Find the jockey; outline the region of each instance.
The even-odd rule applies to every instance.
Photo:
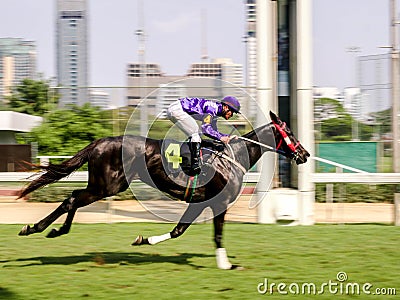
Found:
[[[221,116],[227,120],[233,116],[233,113],[239,113],[240,109],[240,104],[236,97],[230,96],[225,96],[220,102],[201,98],[182,98],[172,103],[167,110],[167,117],[181,129],[190,139],[189,146],[191,153],[191,171],[189,175],[193,176],[199,174],[201,170],[199,161],[200,155],[201,133],[213,139],[221,141],[226,144],[232,139],[236,137],[220,133],[217,128],[217,118]],[[199,120],[202,121],[201,128],[201,132],[195,120]]]

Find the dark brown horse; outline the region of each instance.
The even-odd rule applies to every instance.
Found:
[[[68,233],[77,209],[99,200],[116,194],[127,189],[132,180],[138,179],[177,199],[184,200],[186,187],[182,182],[186,182],[188,177],[182,172],[171,177],[163,166],[162,141],[139,136],[129,136],[109,137],[96,140],[80,151],[76,155],[60,164],[39,167],[45,171],[41,176],[35,179],[19,193],[21,198],[41,187],[57,181],[73,172],[87,162],[89,178],[87,188],[73,191],[70,197],[64,200],[61,205],[45,218],[32,226],[26,224],[18,235],[28,235],[41,232],[62,215],[68,213],[67,217],[63,225],[58,229],[52,229],[46,237],[56,237]],[[274,114],[270,112],[272,122],[256,129],[230,142],[229,147],[220,152],[213,150],[215,145],[210,141],[203,141],[202,145],[209,153],[202,166],[202,173],[198,177],[198,183],[193,192],[190,202],[180,220],[171,232],[158,236],[144,238],[140,235],[134,240],[133,245],[154,244],[182,235],[185,231],[206,207],[210,207],[214,216],[214,239],[216,246],[217,266],[222,269],[228,269],[233,268],[222,245],[222,235],[225,216],[229,204],[233,202],[239,194],[241,189],[244,173],[255,164],[265,151],[275,151],[293,160],[298,164],[306,163],[309,154],[298,141],[289,128]]]

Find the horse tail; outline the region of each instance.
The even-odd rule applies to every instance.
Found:
[[[49,184],[56,182],[65,177],[69,175],[76,170],[86,163],[89,159],[90,155],[97,144],[95,141],[86,147],[81,150],[71,158],[65,161],[60,164],[49,164],[48,166],[32,165],[37,169],[41,169],[45,171],[41,176],[31,181],[28,186],[24,188],[19,192],[18,199],[21,198],[38,189]]]

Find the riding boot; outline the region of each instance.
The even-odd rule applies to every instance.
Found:
[[[200,163],[200,149],[201,143],[199,142],[189,142],[189,146],[191,154],[191,169],[188,175],[190,176],[194,176],[199,174],[201,170]]]

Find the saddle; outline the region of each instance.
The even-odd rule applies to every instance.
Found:
[[[186,174],[190,171],[191,167],[191,154],[188,142],[182,142],[171,139],[165,139],[160,141],[160,146],[162,158],[163,165],[164,169],[168,175],[172,175],[176,176],[182,171]],[[222,151],[224,148],[224,144],[209,140],[203,140],[201,144],[201,160],[203,164],[206,161],[210,155],[208,149],[212,149],[214,151]]]

